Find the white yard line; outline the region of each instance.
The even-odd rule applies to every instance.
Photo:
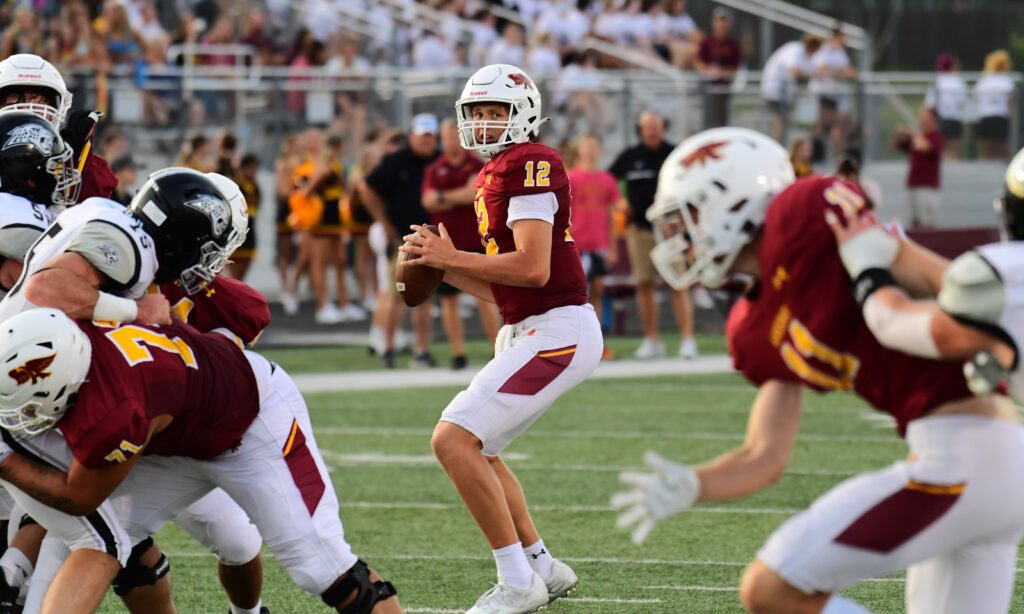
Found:
[[[745,435],[741,432],[729,433],[722,432],[628,431],[549,430],[538,429],[528,431],[530,437],[566,439],[603,439],[648,440],[666,439],[675,440],[700,440],[741,441]],[[396,436],[431,437],[433,428],[403,427],[342,427],[320,426],[315,429],[316,435]],[[800,436],[800,442],[831,443],[873,443],[906,445],[898,436],[817,435],[803,432]]]
[[[691,585],[665,585],[661,586],[642,586],[641,589],[646,590],[657,590],[680,591],[687,592],[691,591],[696,592],[738,592],[738,587],[734,586],[713,586]]]
[[[341,501],[341,507],[351,509],[403,509],[426,510],[463,510],[465,506],[461,503],[417,502],[401,502]],[[784,515],[798,513],[801,509],[791,508],[758,508],[736,507],[702,507],[698,506],[687,511],[687,513],[746,514],[762,515],[769,514]],[[541,512],[558,512],[577,513],[581,512],[608,513],[616,511],[612,506],[584,505],[530,505],[531,510]]]
[[[291,375],[302,393],[330,392],[360,390],[384,390],[437,387],[466,386],[476,374],[476,370],[451,371],[440,369],[422,370],[366,371]],[[595,379],[612,379],[669,375],[691,375],[733,373],[730,358],[723,355],[717,355],[698,358],[694,360],[668,359],[645,361],[624,360],[601,363],[590,378]]]

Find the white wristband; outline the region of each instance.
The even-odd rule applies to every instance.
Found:
[[[93,319],[102,321],[133,322],[137,318],[138,307],[136,301],[129,299],[115,296],[111,294],[100,291],[94,308]]]
[[[889,234],[880,225],[868,229],[854,236],[841,246],[839,251],[843,262],[851,278],[856,280],[861,273],[868,269],[874,268],[889,269],[899,252],[900,241]]]

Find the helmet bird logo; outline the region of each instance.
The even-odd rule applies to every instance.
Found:
[[[699,163],[702,167],[710,159],[720,159],[721,155],[718,150],[727,144],[727,141],[720,141],[707,144],[698,148],[694,151],[682,158],[681,164],[685,170],[694,164]]]
[[[57,354],[29,360],[24,364],[9,371],[8,375],[20,385],[27,383],[31,380],[32,385],[36,383],[40,380],[50,377],[53,373],[46,370],[51,364],[55,358]]]
[[[34,146],[43,154],[47,156],[51,154],[54,143],[54,134],[39,124],[27,123],[16,127],[7,134],[8,137],[3,146],[2,150],[6,150],[16,146],[28,144]]]
[[[513,85],[506,85],[510,88],[517,87],[523,87],[527,89],[536,89],[529,77],[522,73],[510,73],[508,76],[509,81],[511,81]]]
[[[213,195],[207,194],[198,194],[193,198],[185,202],[186,206],[199,210],[211,220],[211,225],[214,237],[221,237],[227,229],[230,222],[230,211],[228,206],[223,199]]]

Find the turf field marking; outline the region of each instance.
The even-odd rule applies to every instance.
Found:
[[[337,468],[363,466],[386,467],[408,467],[435,468],[439,466],[434,455],[394,455],[375,453],[358,453],[344,454],[322,449],[321,454],[328,464]],[[516,470],[531,471],[599,473],[618,473],[624,471],[644,471],[645,467],[638,465],[543,464],[531,464],[521,462],[528,459],[530,455],[514,453],[502,454],[503,459],[512,463]],[[876,467],[855,471],[838,471],[811,469],[802,469],[786,470],[785,475],[831,477],[844,478],[852,476],[857,473],[876,470]]]
[[[476,374],[476,370],[450,371],[433,369],[428,371],[411,370],[393,371],[370,371],[303,374],[294,374],[292,378],[301,392],[306,393],[358,390],[388,390],[418,388],[466,386]],[[646,361],[617,361],[601,363],[590,379],[614,379],[657,376],[662,375],[699,375],[733,373],[731,361],[726,355],[712,355],[691,360],[669,359]]]
[[[381,502],[359,501],[341,501],[341,507],[352,509],[411,509],[434,510],[464,510],[464,505],[460,503],[416,502]],[[794,514],[803,510],[796,508],[713,507],[694,507],[686,513],[754,514],[759,515],[769,514]],[[608,506],[582,505],[531,505],[530,509],[534,511],[547,512],[594,512],[601,513],[616,512],[615,508]]]
[[[647,599],[609,598],[587,597],[567,597],[560,600],[565,601],[569,601],[577,603],[606,603],[629,604],[658,604],[664,602],[660,599],[655,598]]]
[[[734,586],[712,586],[690,585],[661,585],[657,586],[642,586],[641,589],[646,590],[659,590],[682,591],[705,592],[738,592],[738,587]]]
[[[464,614],[465,610],[461,609],[449,609],[425,607],[413,607],[411,608],[402,606],[403,611],[411,614],[415,613],[432,614]]]
[[[703,432],[643,431],[591,431],[569,430],[541,430],[530,430],[527,436],[545,438],[572,439],[609,439],[646,440],[659,439],[682,440],[709,440],[742,441],[744,433]],[[429,438],[433,432],[433,428],[401,427],[339,427],[321,426],[314,429],[317,434],[330,435],[385,436],[399,435],[418,436]],[[873,436],[816,435],[801,433],[798,439],[803,442],[830,443],[877,443],[906,445],[901,439],[895,436],[885,437]]]

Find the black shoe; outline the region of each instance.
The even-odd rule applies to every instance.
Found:
[[[0,614],[15,614],[18,612],[17,599],[19,595],[19,589],[9,586],[7,582],[4,574],[0,571]]]
[[[381,359],[383,364],[385,368],[390,369],[395,369],[395,354],[393,350],[388,350],[382,354]]]
[[[269,608],[265,606],[261,606],[260,613],[261,614],[270,614],[270,612]],[[228,614],[231,614],[231,609],[229,608]]]
[[[461,370],[466,368],[468,362],[465,354],[460,356],[454,356],[452,359],[452,370]]]
[[[416,369],[431,368],[436,367],[436,361],[429,351],[425,351],[420,353],[416,354],[409,367]]]

